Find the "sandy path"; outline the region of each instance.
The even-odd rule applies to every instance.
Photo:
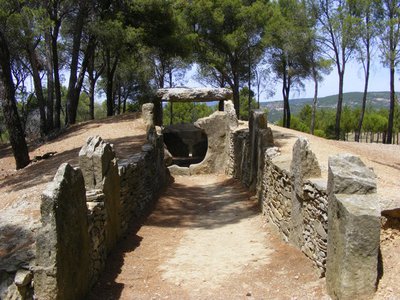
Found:
[[[257,204],[249,198],[249,194],[233,180],[223,176],[199,176],[183,177],[177,176],[174,182],[160,199],[156,208],[138,232],[130,234],[110,256],[104,275],[92,291],[91,299],[252,299],[290,299],[297,298],[306,299],[325,298],[324,279],[319,279],[309,260],[299,251],[280,241],[262,221],[262,217],[257,212]]]

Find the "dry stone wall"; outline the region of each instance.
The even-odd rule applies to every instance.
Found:
[[[112,145],[104,141],[99,137],[89,138],[86,144],[80,151],[80,168],[72,168],[68,163],[61,166],[42,198],[42,227],[38,236],[36,264],[34,272],[35,283],[34,290],[36,299],[83,299],[90,288],[97,280],[105,266],[107,255],[121,236],[127,232],[128,225],[132,219],[142,216],[154,203],[167,181],[167,170],[164,163],[164,151],[162,135],[160,129],[151,127],[148,132],[148,143],[142,147],[142,152],[133,155],[126,160],[117,161]]]
[[[358,160],[354,158],[349,159],[345,157],[338,160],[332,168],[336,168],[341,171],[334,170],[336,189],[328,198],[327,178],[321,178],[321,170],[307,140],[299,137],[293,148],[292,156],[280,155],[278,148],[274,147],[271,131],[260,126],[250,126],[257,138],[250,134],[248,129],[235,130],[230,136],[229,146],[230,151],[229,155],[231,163],[225,172],[240,181],[252,190],[252,183],[257,182],[255,192],[262,211],[267,221],[277,230],[284,240],[291,243],[302,251],[314,264],[322,277],[327,271],[327,264],[329,253],[328,241],[337,240],[339,247],[331,246],[335,251],[331,250],[331,278],[336,278],[336,283],[331,283],[331,296],[335,298],[350,295],[370,295],[373,288],[371,278],[377,281],[377,273],[370,270],[377,267],[377,250],[379,246],[379,211],[370,199],[376,185],[373,180],[373,172],[365,168],[360,168]],[[359,272],[354,274],[355,278],[362,278],[354,285],[366,287],[345,292],[345,274],[352,274],[357,271],[357,263],[368,275],[360,276]],[[370,217],[358,217],[359,210],[347,213],[360,203],[362,197],[369,206],[368,213]],[[355,253],[345,248],[350,245],[364,247],[369,254],[362,257],[362,253]],[[347,271],[346,262],[353,262],[354,271]],[[337,217],[337,213],[339,204],[345,208],[340,209],[345,217]],[[367,224],[364,230],[354,228],[355,224]],[[257,123],[257,116],[250,119]],[[330,203],[339,203],[334,207]],[[328,224],[333,222],[336,227]],[[341,258],[344,254],[346,261]],[[343,282],[339,282],[342,275]],[[257,164],[253,163],[256,157]],[[368,283],[362,280],[367,278]],[[369,194],[361,196],[357,194]],[[349,198],[354,200],[342,200]],[[336,232],[331,228],[337,228]],[[255,169],[258,164],[257,173]]]

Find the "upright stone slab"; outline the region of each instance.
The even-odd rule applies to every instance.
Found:
[[[228,126],[229,122],[227,113],[218,111],[208,117],[200,119],[194,123],[195,126],[204,130],[207,135],[208,141],[208,147],[206,155],[203,161],[198,164],[193,164],[189,166],[190,174],[201,174],[224,173],[225,169],[225,165],[228,159],[228,156],[225,150],[228,137]]]
[[[304,228],[303,203],[304,199],[303,190],[304,180],[309,178],[321,176],[321,170],[316,157],[314,153],[311,151],[309,141],[305,138],[302,137],[298,138],[293,147],[292,154],[292,159],[290,168],[292,180],[292,205],[291,220],[290,241],[299,248],[302,248],[304,241],[303,234]]]
[[[118,174],[118,166],[115,157],[115,153],[111,144],[105,142],[98,136],[88,138],[86,145],[83,146],[79,153],[79,160],[81,169],[85,179],[85,184],[88,189],[101,189],[105,195],[105,206],[107,214],[106,231],[106,238],[107,250],[109,251],[113,248],[121,234],[120,207],[120,178]]]
[[[376,195],[376,186],[374,173],[364,165],[362,161],[357,157],[346,154],[329,158],[328,188],[329,201],[328,214],[328,240],[326,278],[328,293],[334,299],[363,299],[372,297],[376,289],[379,245],[380,241],[380,213],[379,202]]]
[[[225,111],[228,117],[229,123],[228,122],[229,130],[231,130],[232,131],[237,128],[238,124],[238,121],[235,108],[233,103],[231,100],[228,100],[224,101],[224,113]]]
[[[147,131],[152,127],[154,126],[154,113],[153,115],[154,108],[154,104],[152,103],[146,103],[142,105],[142,119],[143,119],[146,126]]]
[[[90,287],[89,278],[90,267],[89,240],[84,180],[80,170],[72,168],[69,164],[62,164],[58,170],[53,180],[42,194],[41,213],[42,226],[38,233],[36,244],[37,249],[36,260],[37,265],[34,276],[35,294],[37,299],[45,300],[50,299],[83,299]]]
[[[257,177],[257,181],[256,190],[258,199],[262,199],[262,194],[264,190],[263,178],[265,163],[265,153],[267,149],[274,146],[273,138],[273,134],[271,128],[266,128],[268,129],[261,129],[258,131],[257,160],[258,164]]]
[[[260,110],[252,110],[250,113],[249,123],[250,143],[250,184],[250,190],[255,190],[256,185],[257,181],[258,161],[258,152],[257,154],[258,146],[258,134],[260,129],[267,129],[267,115],[264,111]]]
[[[86,142],[86,143],[81,149],[79,153],[79,164],[83,174],[85,182],[85,186],[89,189],[98,189],[102,188],[103,184],[103,180],[107,173],[110,167],[110,163],[115,157],[115,153],[111,145],[111,144],[104,142],[100,136],[93,137],[89,137]]]
[[[321,170],[315,154],[311,151],[309,141],[305,138],[302,137],[298,138],[293,147],[292,153],[292,157],[291,168],[292,179],[294,183],[294,191],[298,196],[303,197],[303,189],[304,179],[321,176]]]

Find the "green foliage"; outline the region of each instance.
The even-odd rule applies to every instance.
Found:
[[[201,0],[197,1],[181,1],[185,6],[189,24],[192,24],[196,34],[196,54],[197,62],[212,68],[218,73],[221,78],[218,82],[226,83],[233,89],[233,102],[238,115],[241,111],[239,96],[239,89],[241,85],[241,81],[247,81],[249,76],[249,62],[252,67],[260,60],[265,48],[265,29],[270,17],[270,7],[267,1],[261,0],[252,1],[230,0]]]
[[[204,103],[185,102],[181,103],[172,103],[172,124],[192,123],[200,118],[205,117],[210,115],[215,110]],[[163,124],[167,125],[171,124],[171,103],[169,102],[165,106],[163,110]]]
[[[366,110],[362,131],[373,134],[386,132],[388,121],[388,109],[374,109],[370,108]],[[335,139],[335,109],[319,109],[316,114],[316,125],[314,133],[317,137],[318,136],[330,139]],[[341,128],[341,139],[348,140],[349,134],[354,132],[357,128],[357,122],[359,117],[360,111],[359,107],[352,108],[346,105],[343,109]],[[311,105],[305,105],[299,112],[299,113],[291,117],[291,128],[300,131],[308,133],[311,119]],[[400,132],[399,128],[397,126],[395,132]],[[282,119],[277,123],[282,126]],[[399,112],[397,107],[396,113],[399,117]]]
[[[248,120],[249,118],[249,102],[248,104],[249,98],[249,89],[246,87],[245,87],[241,89],[240,94],[240,108],[241,106],[240,115],[240,119],[243,120]],[[258,106],[256,101],[254,97],[254,93],[255,92],[251,91],[251,97],[250,108],[252,109],[256,109]]]

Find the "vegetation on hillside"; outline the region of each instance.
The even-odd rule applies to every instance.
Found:
[[[239,117],[246,118],[248,107],[252,107],[253,98],[260,99],[260,93],[267,86],[278,86],[282,90],[283,106],[282,117],[284,126],[292,128],[290,90],[304,87],[304,80],[312,79],[315,83],[314,108],[318,101],[318,83],[324,75],[333,70],[338,73],[338,96],[335,100],[334,139],[342,138],[344,111],[343,86],[347,62],[356,60],[364,67],[365,87],[356,133],[356,137],[364,124],[370,63],[375,59],[389,68],[388,77],[389,102],[386,108],[386,142],[390,143],[396,130],[394,81],[399,60],[400,26],[400,0],[276,0],[200,0],[190,1],[180,0],[44,1],[14,1],[0,0],[0,96],[1,100],[0,137],[10,141],[20,168],[30,163],[24,135],[24,122],[33,109],[39,116],[39,132],[42,137],[81,120],[123,113],[128,110],[139,110],[141,104],[152,100],[157,88],[178,86],[184,84],[184,75],[195,63],[198,67],[198,78],[211,85],[232,88],[234,106]],[[239,96],[245,86],[248,90],[247,102]],[[95,103],[100,93],[105,100],[104,105]],[[258,93],[257,97],[250,96],[254,89]]]
[[[360,132],[359,141],[362,142],[383,142],[386,140],[388,119],[387,118],[387,109],[379,109],[368,107],[365,112],[363,125]],[[323,109],[319,109],[316,114],[315,129],[314,134],[318,136],[332,139],[335,138],[335,110],[331,108],[327,108]],[[353,108],[345,105],[342,113],[341,132],[342,136],[340,138],[348,141],[356,139],[355,134],[358,130],[358,122],[361,112],[361,107],[355,107]],[[308,133],[310,132],[312,109],[310,105],[306,104],[297,114],[292,117],[292,128],[296,130]],[[395,116],[394,131],[395,133],[392,137],[392,143],[399,144],[400,122],[400,110],[398,105],[395,106]],[[282,119],[277,123],[282,125]]]

